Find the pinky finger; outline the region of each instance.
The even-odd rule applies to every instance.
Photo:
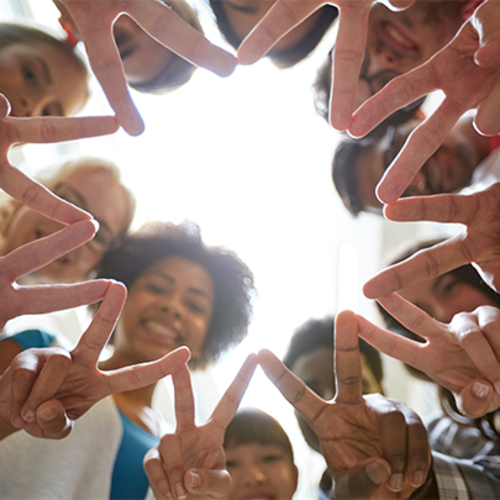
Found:
[[[151,448],[146,454],[143,461],[143,465],[150,484],[150,486],[157,500],[170,500],[173,498],[170,492],[170,487],[159,452],[157,448]]]

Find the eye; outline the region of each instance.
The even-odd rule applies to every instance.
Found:
[[[187,302],[189,303],[187,305],[189,309],[195,313],[200,314],[204,314],[205,312],[205,308],[201,305],[195,302]]]
[[[149,283],[146,283],[145,288],[149,291],[155,294],[162,294],[166,293],[166,292],[165,288],[161,286],[151,282],[147,282]]]
[[[269,454],[262,457],[262,461],[265,463],[273,463],[282,460],[283,458],[282,456],[275,454]]]
[[[38,80],[37,76],[35,72],[31,66],[27,64],[22,65],[22,70],[23,76],[26,82],[30,85],[35,86],[38,84]]]
[[[227,460],[226,463],[226,467],[227,469],[236,467],[237,466],[237,462],[234,460]]]

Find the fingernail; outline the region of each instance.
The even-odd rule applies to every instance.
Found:
[[[495,390],[499,395],[500,393],[500,382],[497,382],[494,384]]]
[[[17,417],[13,417],[11,421],[12,425],[17,428],[22,428],[25,426],[26,422],[21,416],[15,416]]]
[[[52,420],[57,416],[58,412],[56,408],[50,408],[41,412],[40,415],[41,419],[48,422]]]
[[[369,464],[365,467],[365,471],[370,481],[376,485],[379,485],[383,483],[389,478],[390,474],[390,470],[382,463],[376,461]]]
[[[179,482],[175,485],[175,489],[178,500],[186,500],[187,498],[187,493],[182,483],[183,482]]]
[[[201,485],[201,479],[200,475],[192,471],[188,471],[188,474],[187,472],[189,482],[192,489],[196,489],[197,488]]]
[[[412,476],[412,486],[417,487],[418,487],[424,483],[426,477],[424,471],[420,471],[415,471]]]
[[[487,385],[483,384],[479,382],[475,382],[473,386],[473,392],[478,398],[483,399],[488,396],[488,395],[490,391],[490,387]]]
[[[389,481],[388,487],[391,491],[396,492],[398,492],[402,490],[404,478],[404,475],[400,473],[397,473],[392,475]]]
[[[34,422],[36,417],[35,414],[35,412],[31,410],[24,412],[23,417],[23,419],[27,422]]]
[[[168,500],[174,500],[174,498],[170,491],[165,494],[165,499]]]

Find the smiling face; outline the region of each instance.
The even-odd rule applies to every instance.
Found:
[[[249,443],[225,448],[227,469],[231,476],[231,488],[226,498],[230,500],[291,500],[297,487],[297,470],[290,457],[280,446],[272,444],[266,445],[255,443]]]
[[[123,187],[115,177],[107,170],[83,166],[71,171],[57,183],[53,190],[56,194],[90,212],[100,224],[100,229],[92,241],[76,249],[34,273],[45,282],[72,282],[88,278],[89,274],[101,259],[104,252],[112,243],[117,236],[125,230],[129,222],[131,209],[129,199]],[[21,246],[60,230],[63,226],[22,205],[15,213],[9,225],[4,240],[4,254]]]
[[[420,308],[439,321],[446,323],[450,322],[454,315],[460,312],[473,312],[478,306],[489,305],[498,307],[498,303],[496,303],[489,297],[479,289],[466,282],[461,281],[451,273],[447,273],[436,278],[421,281],[405,288],[399,291],[400,295]]]
[[[174,54],[147,34],[128,16],[123,15],[115,21],[114,30],[115,41],[119,51],[128,84],[140,84],[151,81],[159,74],[163,72],[166,65],[175,58]]]
[[[127,300],[116,329],[114,343],[115,351],[112,357],[123,366],[136,363],[155,360],[181,346],[187,346],[195,358],[201,355],[203,345],[211,320],[214,303],[214,294],[212,280],[209,274],[201,265],[180,257],[169,257],[155,263],[138,277],[130,288]]]
[[[417,1],[409,9],[399,12],[391,11],[381,4],[375,4],[370,13],[368,36],[364,60],[359,79],[356,102],[356,108],[392,79],[422,64],[451,40],[463,22],[461,12],[465,2],[451,0],[434,2]]]
[[[82,71],[69,56],[54,46],[41,43],[34,45],[22,43],[16,43],[0,49],[0,92],[4,93],[11,103],[11,116],[21,117],[52,116],[68,116],[73,115],[82,108],[88,97],[86,78]]]

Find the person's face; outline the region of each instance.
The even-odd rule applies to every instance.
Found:
[[[229,23],[234,31],[242,41],[254,27],[262,18],[277,0],[220,0],[224,8]],[[314,25],[321,14],[318,10],[307,19],[281,39],[275,44],[272,50],[277,51],[284,50],[294,45],[299,42],[307,35]]]
[[[374,5],[370,13],[368,34],[365,55],[358,83],[356,102],[356,108],[392,79],[422,64],[452,39],[462,22],[460,12],[464,2],[433,2],[417,1],[409,9],[399,12],[394,12],[379,4]]]
[[[128,16],[123,15],[116,20],[114,27],[114,31],[115,41],[119,51],[127,81],[129,84],[139,84],[148,82],[158,75],[175,56],[171,51],[160,44],[146,33]]]
[[[17,43],[0,49],[0,91],[9,99],[11,106],[11,116],[20,117],[55,116],[68,116],[73,115],[82,108],[88,98],[88,92],[85,76],[68,56],[56,48],[46,44],[32,45],[24,43]]]
[[[159,261],[142,273],[130,287],[128,297],[116,328],[114,344],[115,354],[123,359],[125,364],[130,364],[155,360],[181,346],[187,346],[195,359],[201,355],[203,343],[209,327],[212,315],[214,302],[214,293],[212,279],[203,266],[181,257],[169,257]]]
[[[442,144],[417,173],[404,193],[403,197],[444,193],[457,191],[469,185],[476,165],[471,144],[457,126],[447,136]],[[391,127],[385,138],[367,149],[359,158],[357,164],[358,193],[362,203],[366,207],[380,210],[382,206],[375,194],[375,188],[386,170],[399,152],[411,132],[421,121],[413,120],[409,123],[396,127]]]
[[[116,238],[125,228],[128,222],[130,209],[129,201],[123,188],[109,172],[90,169],[83,167],[70,172],[54,186],[53,190],[57,195],[90,212],[99,223],[100,227],[93,240],[65,255],[34,273],[44,281],[57,282],[72,282],[88,278],[89,274],[101,259],[103,254]],[[9,252],[21,246],[59,230],[64,226],[22,205],[16,212],[8,228],[5,240],[5,253]]]
[[[486,295],[480,290],[467,283],[461,282],[451,273],[447,273],[436,278],[424,280],[404,288],[399,291],[400,295],[420,308],[439,321],[447,323],[450,322],[454,315],[460,312],[473,312],[478,306],[489,305],[499,307],[491,298]]]
[[[335,395],[336,389],[333,370],[334,360],[332,350],[326,347],[321,347],[300,356],[294,363],[291,371],[319,396],[326,400],[331,400]],[[363,394],[378,393],[384,394],[383,389],[370,368],[363,354],[361,354],[362,382],[362,386]],[[316,435],[308,423],[300,414],[296,412],[296,416],[300,427],[304,437],[309,446],[315,450],[321,452],[320,444]]]
[[[231,487],[226,500],[291,500],[297,487],[297,470],[290,457],[279,445],[262,445],[257,442],[225,448],[227,469],[231,476]]]

